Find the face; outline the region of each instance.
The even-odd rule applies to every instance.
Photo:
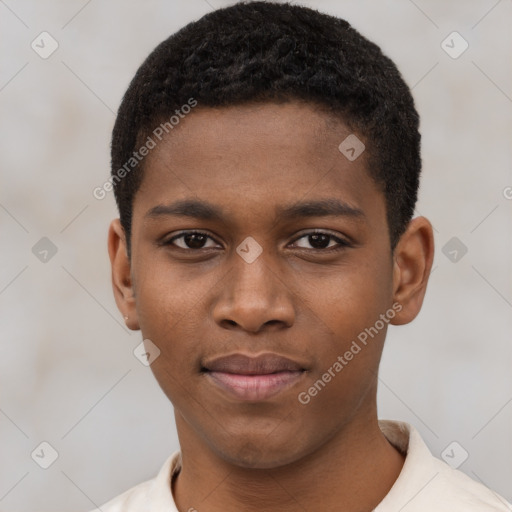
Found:
[[[376,375],[388,323],[396,323],[399,313],[393,307],[399,287],[399,266],[390,248],[384,197],[368,174],[366,152],[351,162],[337,147],[351,133],[340,120],[335,122],[310,104],[292,103],[210,109],[199,107],[146,156],[143,182],[134,200],[131,261],[126,261],[124,240],[111,229],[111,256],[119,284],[115,295],[120,308],[130,319],[130,327],[137,329],[161,351],[150,367],[174,407],[180,439],[193,439],[216,456],[245,468],[272,468],[296,461],[314,452],[350,425],[363,424],[376,414]]]

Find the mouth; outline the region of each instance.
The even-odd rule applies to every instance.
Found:
[[[302,379],[307,370],[299,363],[276,354],[263,354],[254,358],[238,353],[208,361],[202,366],[201,370],[213,385],[234,398],[244,401],[262,401],[270,398],[290,388]]]

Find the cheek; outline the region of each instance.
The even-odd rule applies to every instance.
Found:
[[[308,380],[307,386],[301,390],[304,392],[302,403],[306,402],[320,413],[322,408],[335,403],[343,410],[352,409],[365,393],[371,383],[375,380],[389,322],[393,317],[386,312],[395,313],[390,309],[392,275],[384,265],[365,264],[361,260],[359,266],[351,266],[336,272],[330,272],[331,279],[318,281],[321,285],[313,292],[309,292],[306,302],[308,307],[310,319],[316,319],[315,336],[319,341],[315,348],[315,357],[319,364]]]
[[[163,273],[156,279],[158,272],[154,272],[153,277],[147,274],[141,277],[137,291],[136,307],[142,338],[151,340],[156,346],[160,352],[158,356],[150,366],[160,385],[168,396],[175,390],[179,394],[182,386],[188,387],[187,383],[192,377],[197,364],[195,347],[199,342],[197,336],[200,330],[193,312],[199,306],[200,296],[171,277],[162,278]],[[179,283],[176,287],[172,286],[173,282]]]
[[[386,265],[376,264],[361,257],[359,263],[339,267],[339,270],[330,270],[328,274],[317,279],[309,281],[302,291],[303,297],[302,301],[328,329],[334,338],[344,340],[355,339],[360,332],[374,324],[381,314],[389,308],[392,295],[392,272]]]
[[[297,394],[297,402],[303,410],[304,417],[315,423],[315,418],[324,417],[324,428],[334,427],[341,421],[345,421],[359,410],[362,404],[368,404],[368,397],[376,382],[378,369],[384,341],[385,329],[370,335],[363,331],[366,338],[362,341],[363,337],[338,337],[330,347],[322,351],[320,364],[312,371]],[[333,411],[330,415],[325,416],[325,410]]]
[[[172,265],[165,261],[165,257],[160,255],[156,257],[149,254],[145,257],[141,257],[136,263],[135,287],[136,299],[136,306],[139,324],[144,337],[154,338],[165,337],[175,333],[192,318],[190,314],[200,297],[200,290],[190,284],[188,280],[183,278]]]

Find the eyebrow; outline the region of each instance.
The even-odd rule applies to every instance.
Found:
[[[327,198],[329,199],[314,200],[282,206],[276,208],[276,215],[284,220],[291,220],[309,217],[342,216],[362,220],[366,217],[363,211],[335,198]],[[179,216],[190,217],[202,220],[214,220],[221,221],[224,217],[223,210],[219,207],[208,202],[194,199],[179,200],[168,205],[158,205],[150,209],[145,216],[147,218],[158,218],[162,216]]]

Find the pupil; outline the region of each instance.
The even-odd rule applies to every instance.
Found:
[[[318,248],[325,248],[329,245],[330,237],[329,235],[321,234],[313,234],[309,235],[309,242],[313,247]]]
[[[187,245],[191,248],[195,248],[196,249],[201,248],[204,243],[205,235],[194,233],[190,234],[185,235],[185,241]]]

